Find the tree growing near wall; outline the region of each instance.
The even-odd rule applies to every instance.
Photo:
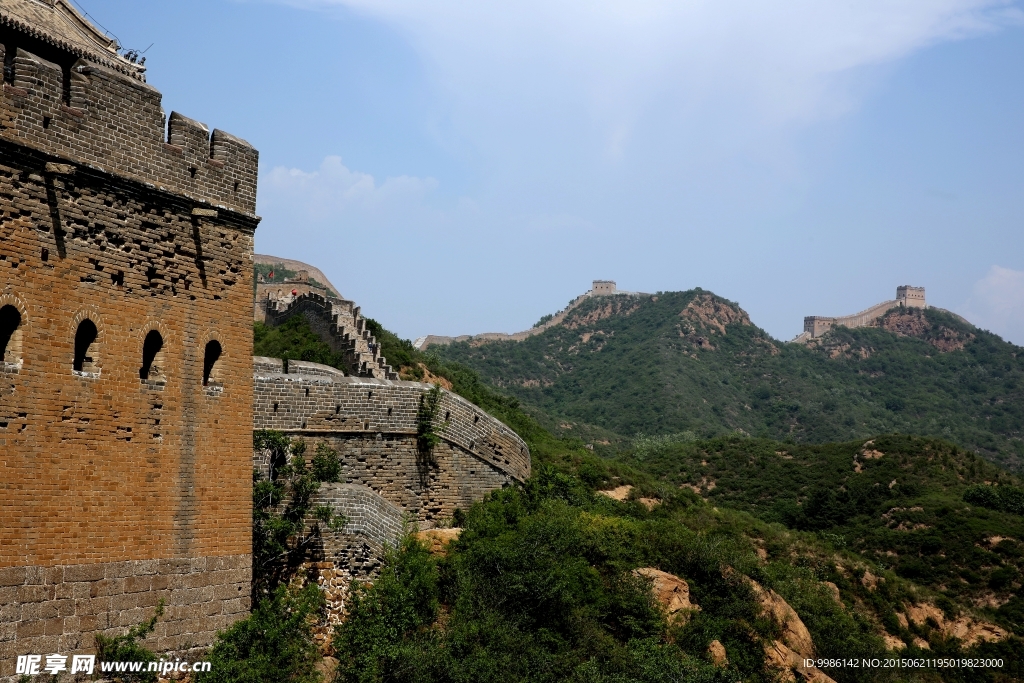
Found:
[[[164,600],[160,599],[153,616],[147,621],[129,628],[127,632],[119,636],[105,636],[99,633],[95,636],[97,652],[97,659],[101,662],[147,662],[146,669],[149,662],[155,662],[159,659],[157,655],[139,643],[154,632],[158,620],[164,613]],[[117,683],[156,683],[158,677],[155,672],[146,671],[134,672],[129,671],[116,674],[113,679]]]
[[[440,409],[440,402],[442,395],[442,390],[439,384],[435,384],[432,388],[420,396],[417,417],[417,442],[420,453],[429,458],[441,438],[438,432],[448,427],[448,421],[437,425],[437,419]]]
[[[267,455],[269,463],[267,476],[254,468],[253,507],[253,597],[269,595],[276,586],[289,579],[307,551],[319,537],[322,528],[341,529],[346,519],[327,506],[313,506],[313,499],[323,482],[338,482],[341,470],[337,452],[324,442],[318,443],[311,459],[307,462],[305,440],[291,438],[278,431],[260,430],[254,432],[254,449]]]

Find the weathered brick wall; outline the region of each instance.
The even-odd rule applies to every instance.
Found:
[[[64,77],[59,66],[19,49],[13,62],[13,82],[5,85],[0,104],[0,138],[26,145],[58,157],[98,167],[106,171],[159,187],[212,207],[224,207],[250,216],[255,212],[258,154],[247,142],[217,129],[210,133],[205,125],[172,112],[168,121],[161,106],[161,94],[152,86],[102,66],[80,61],[70,71],[70,102],[63,101]]]
[[[315,497],[314,505],[330,505],[335,512],[345,516],[347,524],[338,532],[324,532],[325,545],[329,547],[333,544],[330,539],[338,535],[361,535],[373,540],[377,545],[388,544],[395,545],[402,535],[405,512],[398,506],[388,501],[368,487],[354,484],[334,483],[323,483]]]
[[[437,428],[442,440],[429,455],[422,453],[417,444],[417,414],[421,396],[432,387],[424,383],[345,376],[335,369],[311,363],[289,363],[289,374],[283,374],[282,361],[268,358],[255,358],[254,428],[278,430],[312,443],[324,441],[340,453],[343,482],[365,486],[400,508],[423,527],[430,527],[453,514],[456,508],[466,509],[489,492],[529,477],[530,457],[526,445],[511,429],[459,396],[444,391],[440,404]],[[257,453],[257,467],[266,467]]]
[[[165,600],[164,614],[147,644],[160,651],[188,650],[212,642],[217,630],[225,628],[249,612],[251,560],[248,555],[235,556],[140,560],[44,567],[8,567],[0,570],[0,666],[0,681],[14,673],[12,660],[19,654],[32,653],[37,654],[87,652],[92,650],[94,633],[118,634],[150,618],[159,600]]]
[[[251,545],[252,278],[256,153],[247,144],[215,131],[212,142],[199,125],[172,114],[171,145],[164,145],[159,92],[113,71],[83,64],[74,70],[70,107],[61,100],[61,70],[21,52],[15,61],[15,81],[0,93],[0,319],[6,305],[21,319],[0,366],[0,485],[3,489],[3,522],[0,526],[0,680],[13,674],[15,654],[91,649],[94,633],[119,633],[164,596],[170,605],[152,644],[161,649],[208,645],[214,632],[247,612]],[[99,332],[79,373],[73,370],[76,330],[88,318]],[[155,329],[164,341],[148,380],[140,378],[144,340]],[[224,349],[204,387],[204,353],[211,339]]]
[[[257,301],[254,316],[261,317],[268,325],[276,326],[299,314],[306,319],[311,329],[335,352],[344,354],[345,361],[349,374],[365,377],[376,377],[386,379],[398,379],[398,375],[391,368],[381,353],[380,345],[370,332],[365,320],[360,314],[360,308],[351,301],[321,295],[314,292],[309,292],[285,301]]]

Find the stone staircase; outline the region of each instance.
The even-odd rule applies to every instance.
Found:
[[[358,306],[351,301],[310,293],[299,296],[287,303],[268,301],[266,313],[266,325],[277,326],[297,315],[304,316],[315,333],[336,352],[343,354],[347,373],[354,376],[380,379],[397,380],[399,375],[388,365],[385,357],[381,354],[380,345],[370,332]]]

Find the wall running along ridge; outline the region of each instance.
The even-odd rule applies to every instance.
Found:
[[[456,337],[432,335],[427,335],[414,340],[413,346],[422,351],[432,345],[447,345],[453,343],[465,342],[522,341],[545,331],[563,322],[568,314],[589,298],[603,296],[651,296],[645,293],[617,290],[616,282],[608,280],[593,280],[592,289],[575,298],[563,309],[554,314],[552,318],[546,322],[530,329],[510,334],[506,333],[482,333],[474,335],[461,335]]]
[[[421,396],[432,388],[425,383],[346,376],[333,368],[312,363],[290,362],[288,375],[279,359],[255,358],[254,429],[276,430],[311,443],[324,440],[341,454],[343,482],[368,487],[410,515],[425,529],[452,515],[456,508],[466,509],[490,491],[530,477],[530,456],[526,444],[509,428],[467,400],[444,390],[435,424],[441,441],[428,458],[417,448],[417,415]]]
[[[869,326],[880,317],[893,308],[899,307],[918,308],[928,308],[925,298],[925,287],[899,286],[897,290],[897,299],[880,303],[853,315],[838,317],[808,316],[804,317],[804,331],[791,341],[794,343],[802,343],[821,336],[834,327],[840,326],[851,328]]]
[[[305,317],[311,328],[334,352],[343,354],[349,374],[358,376],[397,380],[398,376],[387,363],[376,340],[369,330],[358,306],[351,301],[326,296],[308,291],[287,302],[281,302],[270,299],[255,302],[257,314],[263,312],[265,323],[271,326],[277,326],[298,315]]]
[[[9,13],[31,3],[13,2],[0,8],[2,48],[10,69],[0,95],[0,320],[18,320],[0,368],[0,480],[4,496],[0,543],[0,681],[13,681],[17,654],[93,652],[95,634],[116,635],[149,617],[161,597],[168,605],[149,646],[165,652],[209,645],[216,632],[248,613],[251,570],[252,264],[257,153],[248,143],[172,113],[166,138],[160,93],[139,79],[80,59],[69,72],[22,49],[7,55],[8,45],[42,39],[20,34]],[[98,332],[75,371],[76,335],[86,319]],[[145,380],[142,373],[144,340],[155,330],[163,341]],[[206,349],[213,340],[223,352],[207,373]]]
[[[326,590],[329,625],[340,620],[351,581],[373,579],[382,565],[385,545],[396,546],[407,521],[424,530],[452,517],[456,509],[465,510],[492,491],[529,478],[530,456],[527,446],[512,430],[468,401],[450,392],[442,393],[434,426],[441,441],[428,453],[418,443],[418,415],[421,399],[432,387],[425,383],[350,376],[328,366],[305,362],[289,361],[287,374],[282,360],[257,356],[254,360],[255,380],[254,430],[276,430],[307,442],[307,453],[312,454],[317,443],[326,443],[340,455],[342,484],[322,484],[312,506],[327,505],[348,519],[344,528],[334,532],[321,529],[319,544],[308,553],[307,576]],[[254,466],[264,477],[270,474],[268,452],[254,452]]]

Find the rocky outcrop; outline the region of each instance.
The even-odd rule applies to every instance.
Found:
[[[670,621],[686,621],[692,613],[700,610],[699,606],[691,602],[689,586],[685,580],[672,574],[653,568],[648,567],[633,570],[633,576],[651,581],[651,594],[663,610]]]
[[[614,489],[597,491],[597,494],[611,498],[618,501],[625,501],[628,497],[633,488],[632,485],[623,485]]]
[[[770,589],[765,589],[755,581],[748,579],[752,589],[765,615],[772,619],[781,629],[780,641],[793,651],[804,657],[812,658],[814,654],[814,648],[813,641],[809,632],[797,613],[779,594]]]
[[[751,588],[761,607],[763,615],[769,618],[777,624],[781,631],[779,639],[765,646],[766,659],[769,665],[780,670],[780,681],[796,681],[798,675],[801,680],[816,683],[835,683],[832,679],[817,668],[804,666],[804,660],[815,658],[815,649],[811,635],[795,610],[775,591],[763,587],[757,582],[747,577],[743,577]]]
[[[685,307],[680,316],[707,329],[715,331],[721,335],[725,335],[727,326],[736,323],[748,326],[752,324],[747,313],[737,306],[733,306],[711,294],[702,294],[697,296]]]
[[[883,639],[888,650],[901,650],[906,649],[907,646],[905,642],[899,638],[886,633],[887,634],[883,634]]]
[[[434,555],[443,556],[447,555],[447,546],[453,541],[458,539],[462,531],[462,528],[435,528],[416,533],[415,537],[426,546],[429,552]]]
[[[719,640],[713,640],[708,647],[708,653],[709,657],[714,664],[719,667],[724,667],[728,666],[728,661],[725,648]]]
[[[931,323],[921,309],[900,309],[890,313],[876,321],[876,325],[901,337],[912,337],[924,340],[935,348],[941,353],[945,353],[962,350],[966,344],[975,338],[975,334],[965,331],[957,330],[944,325]]]
[[[911,605],[906,610],[906,616],[910,622],[917,626],[926,626],[931,621],[940,633],[947,638],[952,637],[960,640],[964,648],[969,648],[982,642],[997,642],[1005,639],[1009,635],[1007,631],[993,624],[977,620],[967,615],[963,615],[954,620],[948,620],[942,610],[933,605],[926,603]]]

